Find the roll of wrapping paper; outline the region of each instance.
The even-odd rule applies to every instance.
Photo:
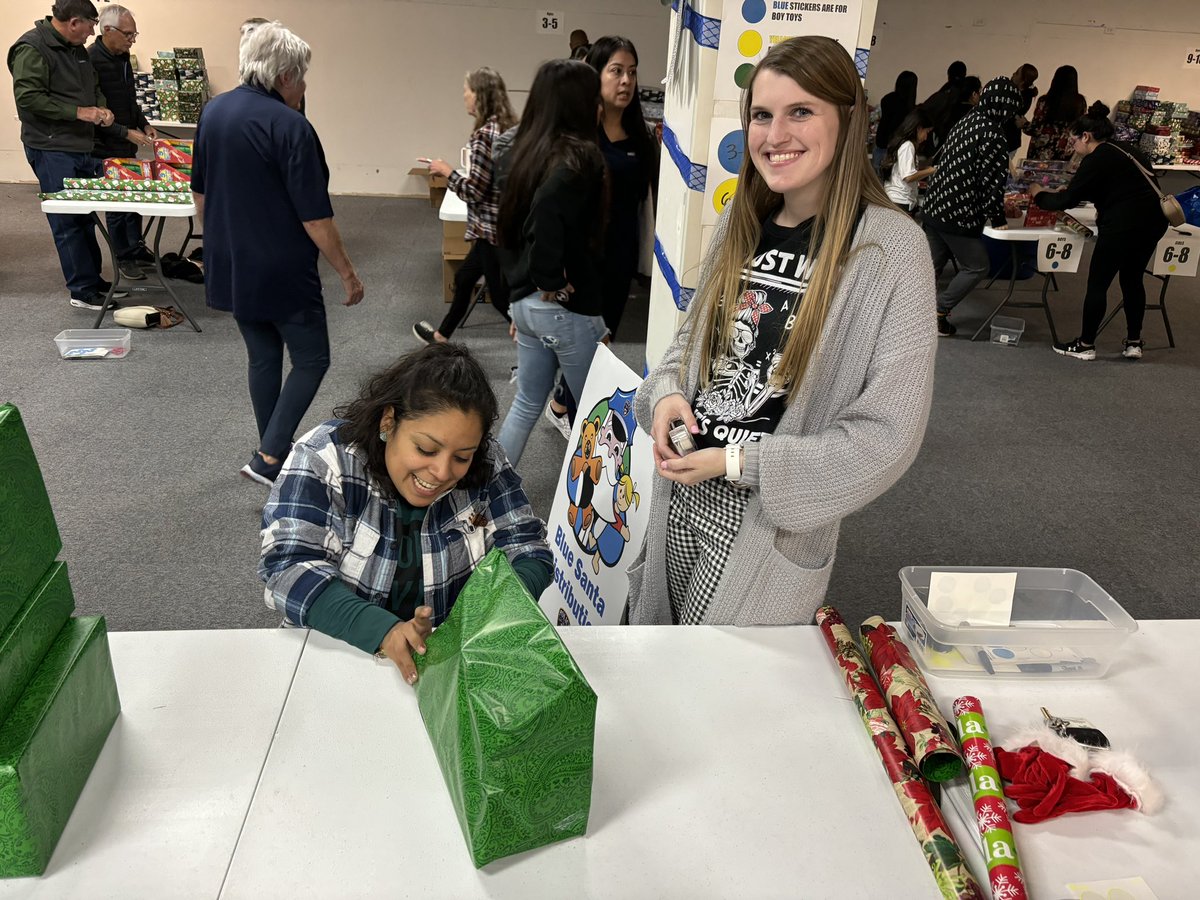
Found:
[[[882,693],[874,681],[867,663],[840,614],[833,606],[823,606],[816,612],[816,621],[839,668],[916,838],[927,860],[943,898],[947,900],[984,900],[984,893],[969,871],[953,836],[943,819],[939,808],[905,745],[903,737],[889,713]]]
[[[872,668],[885,695],[889,709],[904,738],[916,764],[926,779],[937,782],[947,781],[962,774],[963,762],[953,730],[940,711],[921,672],[907,647],[900,640],[895,630],[879,616],[866,619],[859,631]]]
[[[978,828],[983,839],[984,850],[993,897],[1008,900],[1026,900],[1027,895],[998,770],[980,701],[972,696],[962,696],[953,703],[953,711],[968,767]]]

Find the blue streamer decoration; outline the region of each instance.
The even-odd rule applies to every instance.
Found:
[[[721,27],[721,20],[707,17],[695,11],[686,0],[682,0],[683,27],[692,34],[693,38],[699,46],[715,50],[719,47]],[[672,9],[679,13],[680,7],[680,0],[672,0]]]
[[[870,52],[870,48],[858,48],[855,52],[854,56],[857,73],[860,78],[866,78]]]
[[[707,167],[693,162],[688,158],[682,149],[675,134],[664,120],[662,136],[663,145],[678,169],[684,182],[689,189],[702,193],[705,191]]]
[[[663,277],[671,291],[675,305],[680,311],[686,311],[689,307],[695,293],[694,289],[682,287],[679,282],[674,269],[669,260],[656,234],[654,246],[654,253]]]

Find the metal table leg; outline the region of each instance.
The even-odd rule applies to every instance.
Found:
[[[979,336],[990,324],[992,320],[1004,307],[1008,305],[1014,293],[1017,279],[1019,262],[1019,242],[1014,241],[1010,243],[1011,259],[1011,270],[1007,292],[1002,300],[992,311],[972,336],[971,341],[977,340]]]
[[[110,308],[113,302],[112,297],[121,281],[121,274],[114,246],[110,236],[99,214],[93,211],[89,214],[94,224],[99,230],[108,249],[113,272],[113,280],[108,291],[105,296],[104,302],[93,325],[94,329],[99,328],[106,313]]]
[[[1146,273],[1161,281],[1160,293],[1157,304],[1147,304],[1146,310],[1157,310],[1161,312],[1170,348],[1176,348],[1165,304],[1165,299],[1171,275],[1160,276],[1153,273]],[[1102,322],[1097,331],[1097,335],[1104,330],[1115,317],[1123,308],[1125,301],[1121,300]]]
[[[167,217],[160,217],[155,232],[153,252],[155,260],[155,271],[162,286],[174,301],[176,308],[180,310],[196,332],[202,331],[174,291],[163,271],[160,250],[161,239]]]

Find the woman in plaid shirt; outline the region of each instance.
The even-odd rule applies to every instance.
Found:
[[[534,515],[519,479],[489,431],[497,416],[497,403],[484,372],[463,346],[436,343],[408,355],[367,382],[359,398],[336,411],[341,418],[318,426],[295,443],[264,509],[259,576],[266,582],[265,601],[294,625],[316,629],[393,660],[411,685],[417,677],[410,653],[424,653],[424,638],[445,619],[475,566],[492,548],[501,548],[534,598],[548,586],[554,570],[543,521]]]
[[[441,159],[429,160],[430,172],[448,178],[448,187],[467,203],[468,212],[465,239],[474,243],[455,276],[455,288],[452,303],[439,327],[435,330],[429,322],[422,320],[413,326],[414,336],[426,343],[447,341],[466,316],[478,278],[484,276],[492,306],[508,318],[509,297],[496,251],[499,192],[494,179],[493,145],[496,138],[517,123],[502,77],[491,68],[482,67],[468,74],[464,85],[464,101],[467,113],[475,118],[475,129],[470,138],[468,174],[464,176]]]

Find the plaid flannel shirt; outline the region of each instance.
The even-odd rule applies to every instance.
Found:
[[[467,203],[468,215],[465,240],[483,239],[494,245],[498,244],[498,234],[499,192],[494,182],[493,143],[500,133],[497,119],[491,116],[484,125],[472,133],[470,140],[470,153],[469,176],[464,176],[456,171],[451,173],[447,181],[448,187]]]
[[[263,510],[262,551],[257,572],[266,584],[265,602],[293,624],[306,627],[310,606],[332,581],[339,578],[361,597],[381,606],[386,604],[395,577],[398,549],[395,537],[395,501],[385,496],[365,468],[365,456],[357,447],[343,443],[336,433],[339,421],[327,421],[296,442]],[[503,550],[511,563],[528,557],[553,565],[543,521],[534,515],[519,479],[495,439],[484,449],[493,464],[488,484],[477,490],[455,489],[439,497],[428,509],[421,530],[424,603],[432,607],[435,627],[445,619],[476,564],[495,546]]]

